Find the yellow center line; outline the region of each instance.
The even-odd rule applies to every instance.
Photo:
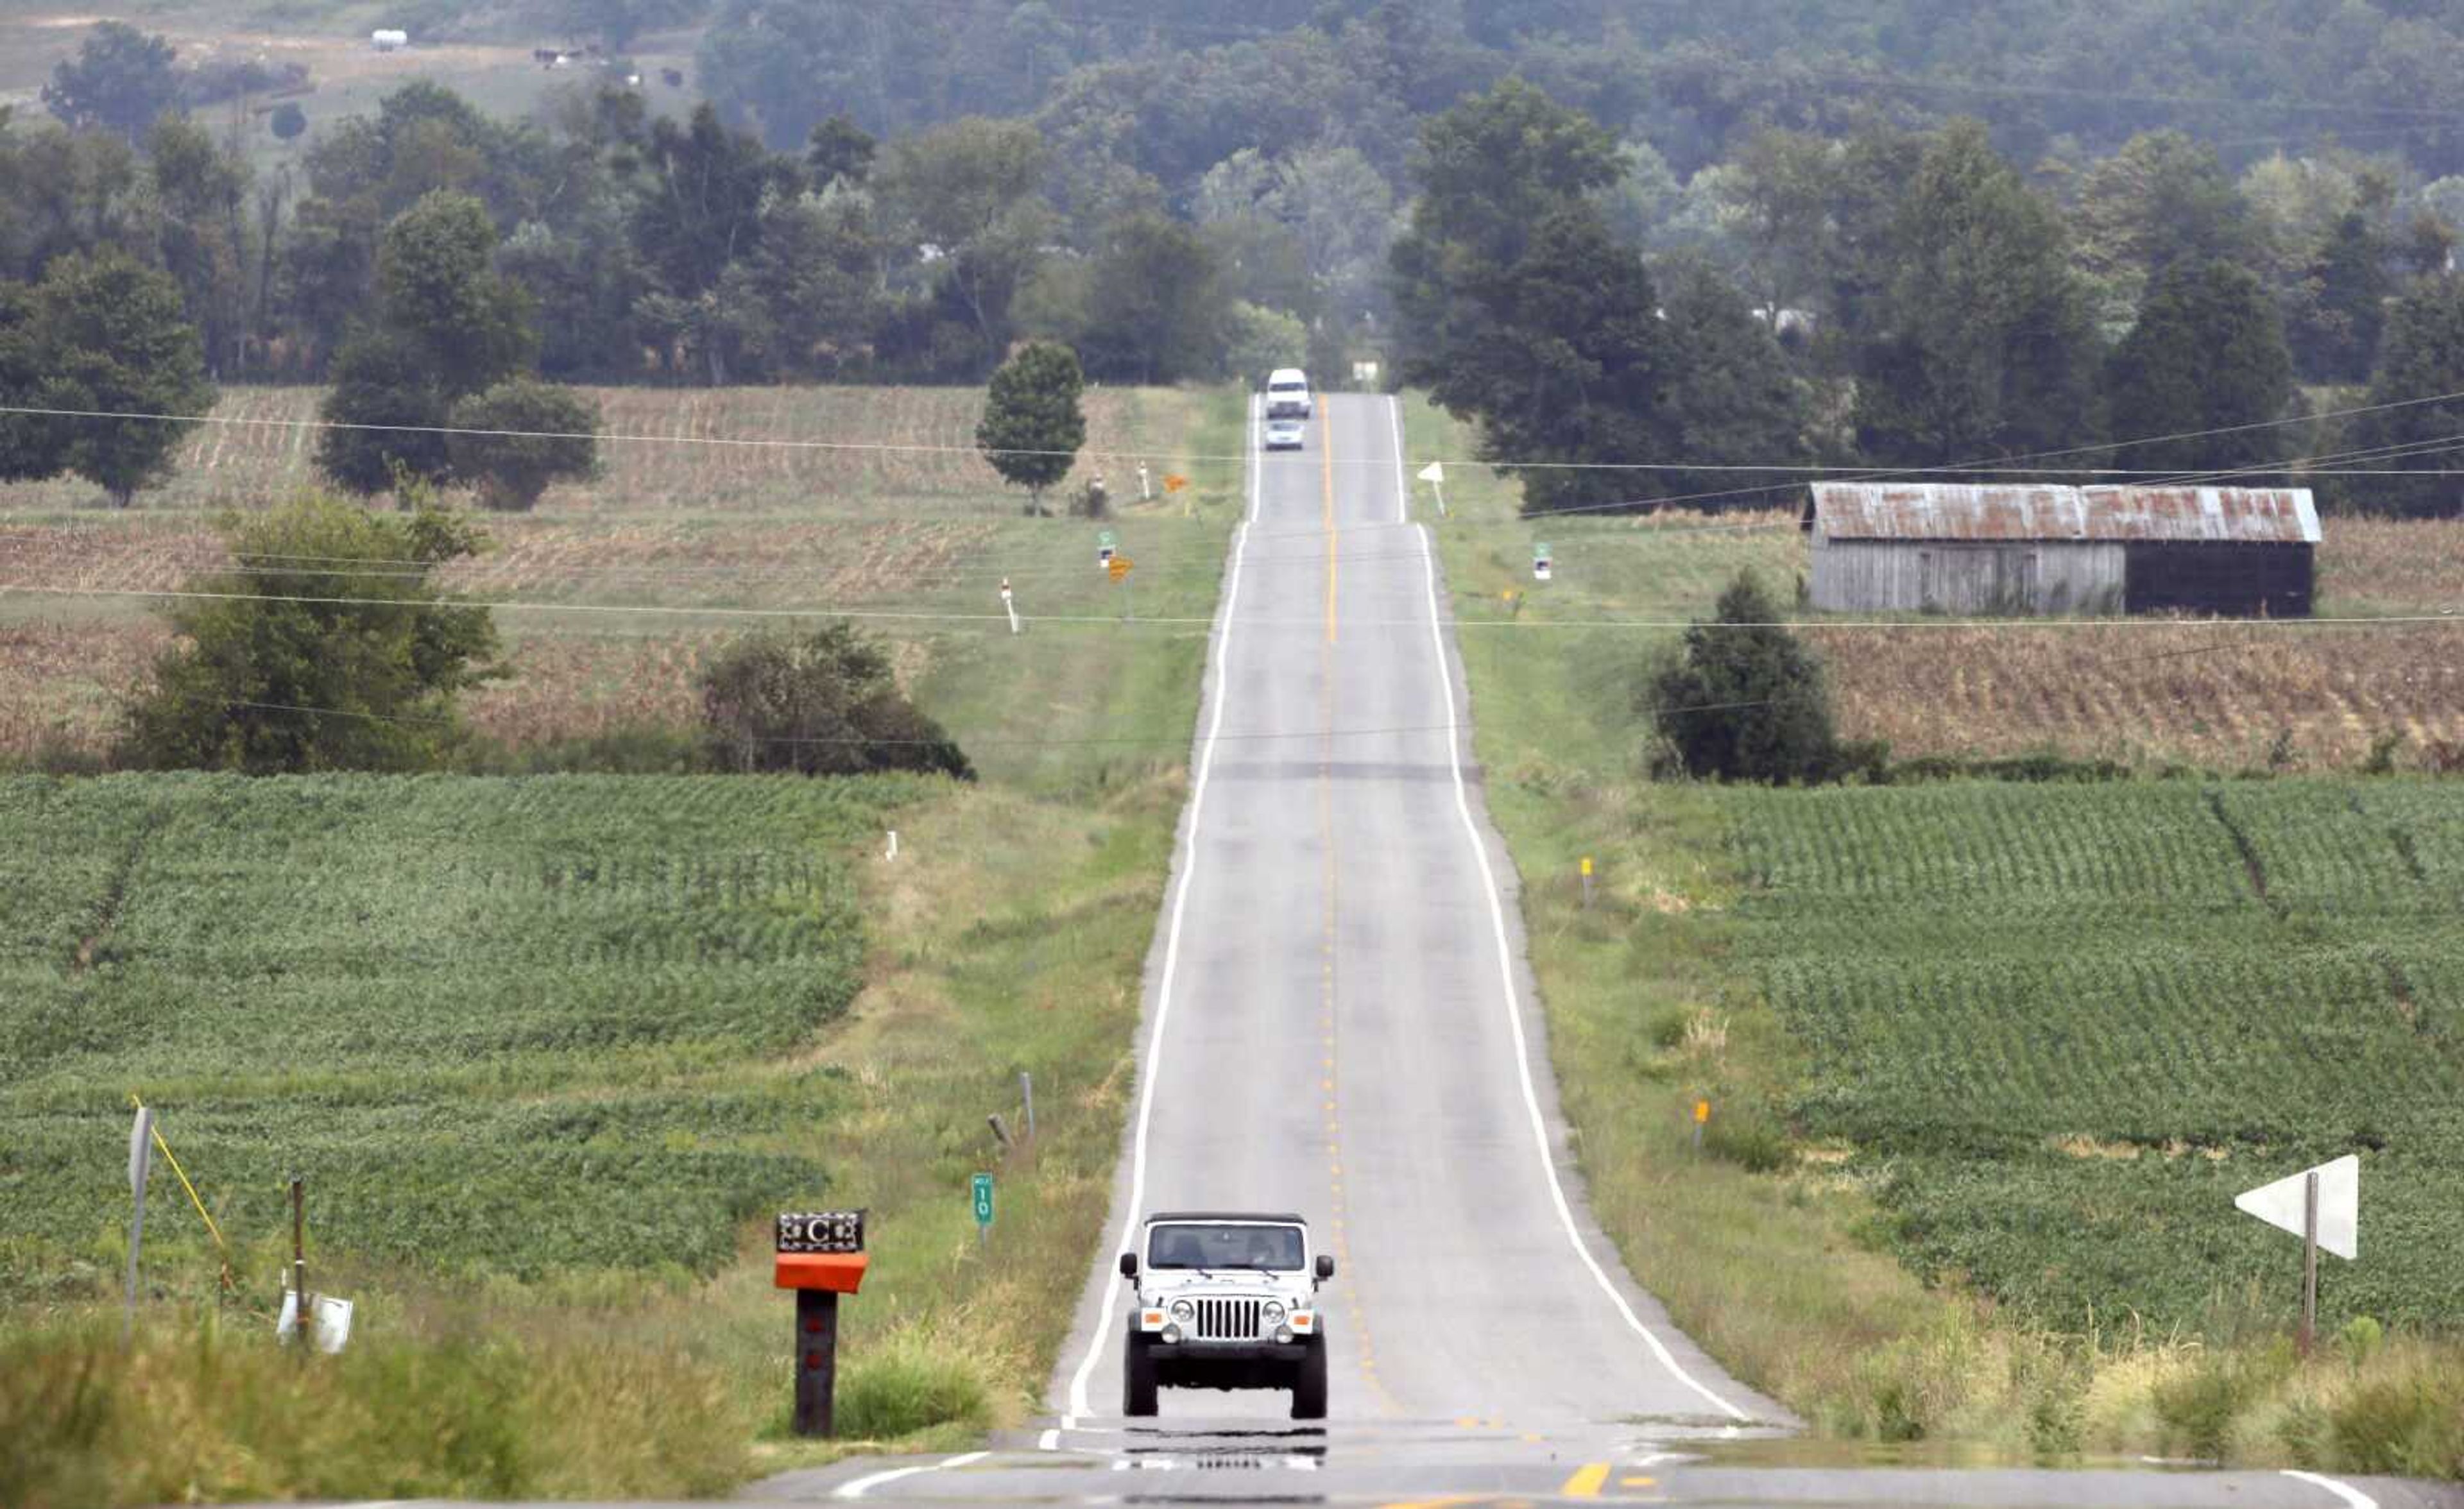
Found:
[[[1594,1498],[1598,1496],[1611,1472],[1611,1464],[1604,1462],[1588,1463],[1574,1472],[1566,1481],[1560,1491],[1560,1498]]]
[[[1331,466],[1331,414],[1320,426],[1320,448],[1322,463],[1323,514],[1327,544],[1326,635],[1328,644],[1336,643],[1338,561],[1334,483]]]

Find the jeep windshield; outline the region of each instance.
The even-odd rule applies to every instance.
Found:
[[[1299,1227],[1204,1223],[1174,1223],[1155,1226],[1150,1233],[1147,1264],[1152,1270],[1233,1270],[1297,1271],[1306,1267],[1303,1232]]]

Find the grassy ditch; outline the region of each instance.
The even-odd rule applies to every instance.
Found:
[[[2452,1153],[2443,1153],[2462,995],[2438,899],[2457,860],[2441,787],[2397,779],[2225,785],[2188,779],[2044,789],[1975,785],[1780,794],[1647,782],[1631,687],[1667,630],[1535,626],[1545,622],[1697,616],[1737,564],[1778,562],[1749,530],[1679,536],[1680,525],[1515,520],[1511,489],[1463,467],[1447,479],[1455,518],[1437,526],[1459,615],[1489,803],[1523,876],[1525,918],[1561,1091],[1595,1210],[1639,1277],[1716,1357],[1834,1436],[1940,1443],[1972,1456],[2059,1460],[2124,1452],[2443,1476],[2464,1474],[2464,1367],[2453,1341]],[[2286,1292],[2299,1249],[2231,1210],[2230,1193],[2355,1144],[2370,1163],[2368,1273],[2328,1261],[2326,1342],[2311,1363],[2292,1357]],[[1465,454],[1460,433],[1411,405],[1415,456]],[[1531,538],[1554,545],[1555,583],[1529,580]],[[1712,1110],[1698,1150],[1691,1113],[1705,1099]],[[1597,873],[1588,907],[1578,870],[1587,856]]]

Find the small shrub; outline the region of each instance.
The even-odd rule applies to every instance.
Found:
[[[2169,1434],[2192,1456],[2214,1459],[2223,1457],[2237,1421],[2291,1372],[2294,1359],[2289,1343],[2277,1342],[2207,1353],[2189,1367],[2157,1382],[2152,1392],[2157,1417]]]
[[[489,509],[530,511],[554,480],[590,478],[599,470],[595,436],[603,421],[597,401],[572,389],[516,376],[461,400],[451,407],[447,448],[455,474],[471,484]]]
[[[835,1424],[841,1436],[888,1441],[944,1424],[983,1430],[992,1424],[991,1393],[972,1360],[954,1345],[933,1341],[912,1332],[903,1332],[848,1364],[838,1381]]]
[[[1790,1166],[1793,1158],[1785,1130],[1771,1115],[1758,1109],[1715,1106],[1713,1116],[1704,1129],[1704,1148],[1712,1154],[1754,1173],[1775,1172]]]
[[[2360,767],[2360,773],[2368,776],[2387,776],[2394,774],[2395,756],[2407,738],[2403,730],[2388,730],[2374,737],[2367,755]]]
[[[841,621],[805,635],[763,634],[741,639],[725,647],[701,673],[699,684],[712,759],[715,768],[742,772],[784,772],[817,776],[901,770],[941,773],[972,780],[972,763],[935,722],[914,708],[896,685],[888,655],[878,644]]]

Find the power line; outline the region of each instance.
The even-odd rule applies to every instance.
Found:
[[[2181,630],[2186,628],[2278,629],[2422,625],[2464,626],[2455,608],[2434,613],[2243,620],[1944,618],[1831,621],[1817,619],[1739,623],[1680,619],[1452,619],[1457,628],[1595,629],[1707,629],[1936,630],[1940,629],[2054,630]],[[761,607],[450,599],[444,600],[211,592],[181,589],[68,587],[20,582],[0,584],[0,594],[12,591],[74,598],[129,598],[371,607],[451,608],[645,616],[740,618],[761,620],[842,619],[959,623],[1007,623],[1006,614],[852,608],[815,605]],[[1182,616],[1142,617],[1093,615],[1021,615],[1032,623],[1122,627],[1204,628],[1215,619]],[[1405,619],[1346,619],[1343,623],[1355,629],[1423,628],[1423,621]],[[1243,618],[1242,623],[1264,627],[1320,627],[1322,616],[1284,619]]]
[[[1138,746],[1185,747],[1195,742],[1309,740],[1393,736],[1454,732],[1460,725],[1437,723],[1367,728],[1240,732],[1181,735],[1117,735],[1053,738],[990,738],[952,735],[942,740],[863,736],[727,736],[726,742],[749,742],[777,746],[921,748],[952,743],[977,748],[1037,748]],[[364,711],[238,699],[224,706],[430,727],[458,727],[458,720],[404,716]],[[1773,705],[1774,699],[1754,699],[1682,706],[1658,710],[1671,714],[1747,710]]]
[[[313,419],[156,413],[0,404],[0,415],[506,439],[588,441],[604,443],[757,448],[827,453],[1059,457],[1134,463],[1143,460],[1247,465],[1249,453],[1208,453],[1164,448],[1115,450],[1005,448],[987,450],[972,446],[913,442],[820,440],[748,436],[651,434],[643,432],[547,430],[346,422]],[[1571,462],[1505,458],[1436,458],[1447,466],[1557,471],[1686,471],[1821,474],[1851,480],[1995,470],[2012,474],[2057,470],[2075,474],[2130,474],[2112,469],[2015,467],[2016,463],[2268,429],[2464,400],[2464,390],[2264,421],[2158,435],[2120,438],[2061,448],[1983,457],[1972,463],[1863,469],[1859,474],[1838,477],[1840,469],[1801,462],[1719,463],[1686,461]],[[1335,465],[1389,467],[1391,457],[1333,457]],[[1613,504],[1552,511],[1566,514],[1634,505]],[[1760,488],[1738,490],[1742,494],[1773,490]]]

